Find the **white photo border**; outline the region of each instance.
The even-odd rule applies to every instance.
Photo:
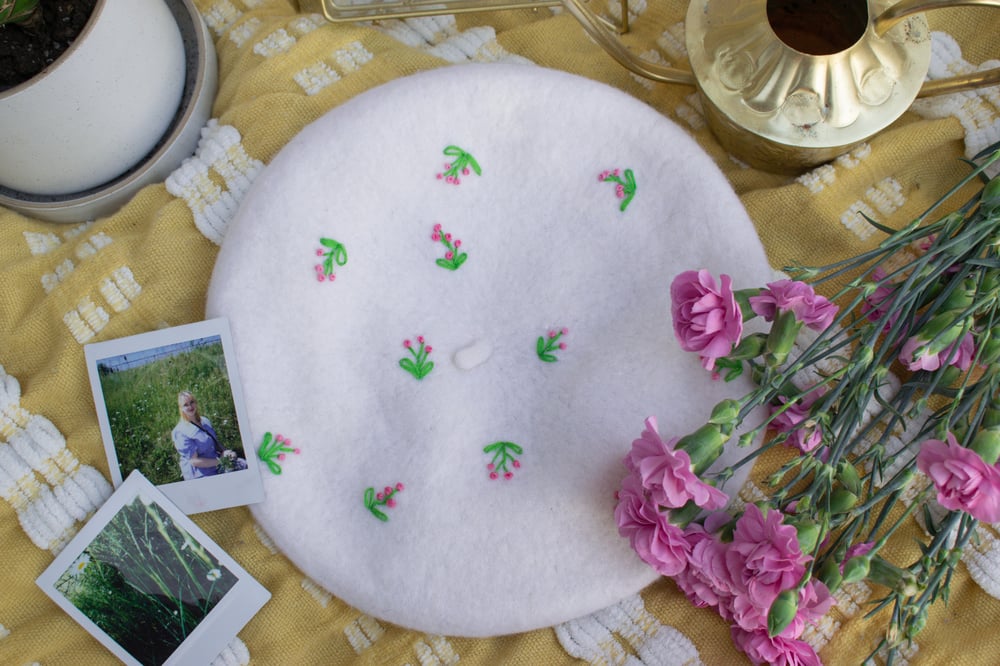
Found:
[[[209,551],[216,560],[237,578],[233,585],[163,664],[167,666],[194,663],[211,663],[271,597],[270,592],[254,578],[136,469],[127,478],[36,580],[36,584],[58,605],[102,644],[126,664],[142,666],[137,659],[82,612],[55,586],[57,581],[124,507],[136,500],[155,504],[200,545]]]
[[[228,378],[236,412],[237,422],[248,470],[164,484],[156,486],[186,514],[191,514],[257,503],[264,500],[264,490],[256,444],[251,441],[249,423],[239,376],[229,323],[226,318],[217,318],[85,345],[84,350],[95,406],[113,485],[117,488],[123,483],[123,476],[111,430],[109,418],[98,370],[99,361],[124,354],[156,349],[181,342],[216,336],[221,340]]]

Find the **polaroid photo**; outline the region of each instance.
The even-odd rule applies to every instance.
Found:
[[[134,665],[211,663],[270,598],[270,593],[214,542],[139,472],[135,470],[54,560],[36,581],[46,594],[124,663]]]
[[[264,492],[257,452],[249,438],[249,427],[227,319],[215,319],[87,345],[84,349],[96,410],[115,488],[132,472],[137,469],[187,515],[264,501]]]

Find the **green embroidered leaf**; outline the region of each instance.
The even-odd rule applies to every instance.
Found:
[[[543,336],[539,336],[537,340],[536,347],[536,355],[541,356],[546,352],[545,345],[545,339]]]
[[[270,432],[266,432],[262,438],[262,442],[258,450],[258,457],[262,460],[267,460],[271,452],[272,436]]]
[[[282,472],[282,468],[278,463],[271,459],[265,459],[264,461],[267,465],[272,473],[279,476]]]
[[[399,365],[405,370],[416,376],[416,374],[418,371],[416,366],[412,360],[408,358],[403,358],[399,360]]]
[[[456,256],[454,260],[456,269],[462,265],[466,261],[467,257],[467,253],[461,253]]]
[[[389,519],[387,515],[374,506],[369,508],[370,511],[375,517],[384,522],[387,522]]]
[[[364,499],[364,503],[366,507],[370,510],[374,508],[375,498],[375,492],[373,487],[370,487],[365,490]]]
[[[420,366],[415,375],[418,379],[422,379],[433,370],[434,364],[433,362],[428,362]]]
[[[508,449],[519,455],[523,454],[523,448],[518,445],[512,442],[507,442],[503,443],[506,444]]]
[[[436,259],[436,264],[441,267],[450,270],[456,270],[457,266],[456,266],[450,261],[442,258]]]
[[[633,171],[631,169],[627,169],[624,171],[625,179],[625,185],[626,191],[634,192],[636,188],[636,182]]]
[[[449,145],[443,150],[443,154],[447,156],[455,157],[459,157],[465,154],[463,150],[457,146],[453,145]]]
[[[467,154],[469,162],[469,165],[476,174],[476,175],[482,176],[482,171],[478,163],[471,155]]]
[[[341,246],[333,251],[334,258],[336,262],[339,266],[344,266],[347,262],[347,257],[346,248]]]
[[[538,355],[541,361],[548,362],[557,362],[558,358],[552,354],[546,353],[542,353]]]

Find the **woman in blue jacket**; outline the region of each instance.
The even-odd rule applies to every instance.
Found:
[[[197,401],[190,391],[181,391],[178,395],[179,420],[172,432],[172,439],[180,458],[179,462],[183,479],[188,480],[217,475],[217,468],[222,450],[215,432],[208,418],[200,415]]]

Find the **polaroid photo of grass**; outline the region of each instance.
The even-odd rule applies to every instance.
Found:
[[[114,486],[118,486],[132,471],[138,470],[187,514],[261,502],[264,496],[259,464],[249,433],[227,319],[215,319],[87,345],[84,349],[97,413]]]
[[[210,663],[270,598],[270,594],[137,470],[129,476],[37,580],[37,584],[72,617],[126,664],[144,665]]]

